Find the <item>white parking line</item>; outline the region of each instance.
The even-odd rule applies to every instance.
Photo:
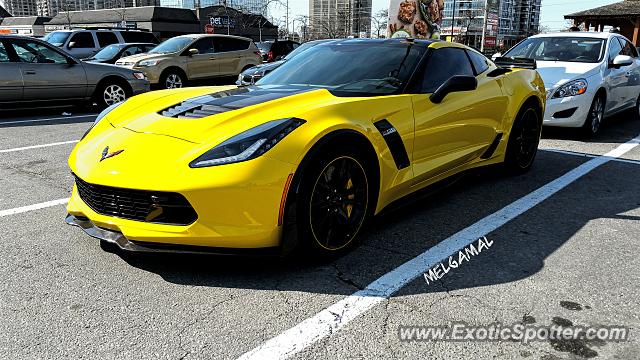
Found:
[[[60,120],[71,119],[87,117],[87,118],[91,117],[95,117],[98,115],[96,114],[90,114],[88,115],[83,115],[69,116],[53,118],[36,119],[28,120],[24,120],[12,121],[4,122],[0,121],[0,126],[10,124],[28,123],[35,122],[43,122]]]
[[[63,204],[66,204],[69,200],[69,198],[65,198],[63,199],[59,199],[51,201],[16,208],[5,210],[0,210],[0,217],[3,217],[16,214],[27,212],[40,209],[51,207]]]
[[[541,149],[539,150],[550,152],[557,153],[579,157],[594,158],[598,157],[600,155],[596,155],[585,153],[569,151],[554,149]],[[613,158],[610,160],[617,162],[627,163],[636,165],[640,165],[640,160],[639,160]]]
[[[365,288],[341,300],[243,355],[238,359],[286,359],[318,341],[335,333],[349,322],[388,298],[407,284],[423,274],[428,269],[465,246],[488,234],[532,208],[598,167],[625,154],[640,144],[640,135],[604,155],[590,160],[547,184],[444,240],[433,247],[374,281]]]
[[[67,141],[45,144],[23,147],[7,149],[0,149],[0,153],[6,153],[25,150],[40,148],[53,146],[69,144],[77,143],[78,141],[79,140],[75,140],[71,141]]]

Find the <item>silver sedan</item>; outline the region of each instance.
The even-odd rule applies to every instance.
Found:
[[[149,83],[144,74],[140,72],[110,65],[89,63],[83,62],[63,52],[40,40],[16,36],[0,36],[0,109],[56,105],[62,103],[76,104],[80,102],[96,103],[102,108],[125,100],[131,96],[149,91]]]

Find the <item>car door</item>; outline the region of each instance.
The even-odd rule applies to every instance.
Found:
[[[626,38],[619,37],[622,47],[622,55],[626,55],[632,57],[635,62],[631,65],[623,68],[625,71],[627,78],[627,82],[624,91],[627,100],[623,106],[626,108],[635,106],[637,101],[640,96],[640,61],[637,50]]]
[[[249,46],[249,42],[240,39],[228,38],[221,38],[215,38],[216,49],[215,58],[216,56],[216,61],[219,65],[219,76],[223,76],[238,75],[241,71],[241,63],[244,56],[244,52]]]
[[[22,75],[24,85],[23,100],[68,100],[85,98],[87,94],[87,85],[85,69],[82,65],[69,58],[59,51],[39,41],[24,39],[9,39],[18,59],[20,71]]]
[[[443,48],[432,51],[419,78],[419,93],[413,97],[415,123],[414,160],[414,174],[418,183],[453,169],[482,155],[494,140],[499,132],[508,101],[502,92],[498,80],[487,76],[487,66],[475,70],[465,50],[458,48]],[[474,92],[458,92],[447,95],[441,103],[435,103],[430,100],[430,94],[452,77],[457,75],[477,77],[478,87]]]
[[[627,70],[623,68],[615,68],[612,64],[616,56],[621,55],[622,51],[622,46],[616,37],[611,37],[609,41],[607,56],[607,67],[604,72],[604,84],[608,91],[606,111],[608,113],[620,110],[628,100],[625,87],[628,81]]]
[[[69,53],[77,58],[82,59],[90,57],[94,55],[99,49],[96,44],[95,39],[93,35],[90,31],[79,31],[74,33],[69,39],[67,44],[64,49]]]
[[[14,57],[3,40],[0,40],[0,74],[2,74],[0,77],[0,103],[5,102],[12,102],[21,101],[23,96],[23,80],[19,65]]]
[[[205,37],[194,42],[187,50],[187,67],[189,79],[200,79],[214,76],[218,73],[219,65],[214,53],[214,44],[211,37]],[[197,49],[198,53],[194,55],[188,55],[189,49]]]

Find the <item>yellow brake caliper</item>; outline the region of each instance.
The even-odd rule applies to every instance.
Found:
[[[353,205],[352,204],[348,204],[347,206],[346,204],[346,209],[348,218],[350,218],[353,209]],[[351,179],[350,177],[347,183],[346,188],[348,190],[349,190],[354,187]],[[349,194],[348,197],[349,200],[353,200],[355,198],[355,194]]]

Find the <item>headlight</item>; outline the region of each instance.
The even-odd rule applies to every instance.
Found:
[[[82,140],[105,116],[117,107],[124,103],[125,102],[119,102],[121,103],[116,103],[111,105],[106,108],[101,112],[98,115],[91,126],[84,134],[81,138],[80,140]]]
[[[138,63],[137,66],[144,67],[149,67],[157,65],[158,61],[159,60],[143,60]]]
[[[291,119],[286,119],[271,121],[248,130],[227,140],[219,145],[208,151],[193,161],[188,165],[192,168],[206,167],[234,163],[249,160],[260,156],[273,147],[287,135],[300,126],[306,121],[292,117]]]
[[[575,96],[580,95],[586,93],[588,86],[588,82],[584,79],[578,79],[567,83],[558,88],[553,94],[553,98],[561,98]]]
[[[140,80],[144,80],[146,79],[146,75],[144,73],[140,72],[133,72],[133,77],[136,79]]]

